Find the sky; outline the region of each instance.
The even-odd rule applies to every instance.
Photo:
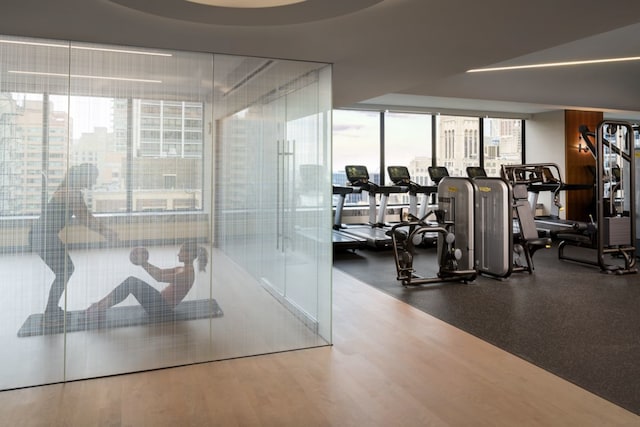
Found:
[[[342,171],[345,164],[358,164],[367,166],[370,174],[379,172],[379,158],[380,113],[376,112],[369,112],[342,110],[333,110],[333,171]],[[402,165],[407,166],[411,160],[419,156],[431,157],[431,116],[424,114],[399,114],[387,113],[385,121],[385,128],[387,153],[385,155],[388,164]]]

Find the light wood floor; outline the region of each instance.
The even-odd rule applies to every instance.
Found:
[[[334,270],[334,346],[194,365],[135,374],[9,391],[0,393],[0,425],[12,426],[362,426],[639,426],[639,417],[524,361]]]

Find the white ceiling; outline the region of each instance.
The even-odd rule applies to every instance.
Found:
[[[326,62],[334,64],[334,107],[345,107],[360,103],[372,105],[394,105],[407,109],[448,111],[509,112],[528,114],[562,108],[591,109],[614,112],[620,116],[640,117],[640,61],[568,67],[465,74],[468,69],[491,66],[623,56],[640,56],[640,0],[579,1],[538,0],[534,1],[476,0],[310,0],[296,5],[267,9],[244,9],[212,8],[194,18],[183,12],[193,3],[179,0],[59,0],[46,2],[33,0],[4,0],[0,17],[0,34],[30,36],[69,40]],[[142,11],[145,4],[154,6],[151,13]]]

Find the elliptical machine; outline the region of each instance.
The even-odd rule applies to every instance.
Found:
[[[445,210],[432,210],[420,219],[409,213],[409,220],[395,225],[387,233],[392,239],[397,276],[397,280],[401,282],[402,286],[410,286],[451,281],[460,281],[464,283],[475,280],[477,273],[475,269],[460,269],[459,262],[462,258],[462,250],[455,246],[455,235],[452,231],[453,221],[445,221]],[[425,233],[438,233],[439,248],[438,253],[438,261],[439,269],[436,277],[423,277],[417,274],[413,266],[416,242],[422,243]],[[437,220],[437,225],[429,224],[424,220],[433,213]]]
[[[397,278],[403,286],[418,285],[430,283],[453,281],[467,282],[475,280],[478,273],[475,267],[474,248],[474,198],[475,186],[469,178],[447,177],[442,178],[438,184],[438,209],[428,213],[421,218],[411,214],[408,221],[394,225],[388,233],[392,239],[392,245],[396,262]],[[439,269],[435,277],[424,277],[417,275],[413,266],[416,245],[422,242],[426,233],[437,234],[438,265]],[[436,218],[436,223],[427,223],[426,218],[433,214]]]

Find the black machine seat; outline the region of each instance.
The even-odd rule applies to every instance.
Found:
[[[514,211],[519,227],[519,233],[514,234],[514,248],[517,244],[522,250],[526,262],[526,266],[521,266],[518,268],[514,268],[514,271],[527,271],[532,274],[534,267],[532,257],[537,250],[541,248],[550,248],[552,242],[550,237],[540,237],[537,229],[528,198],[527,184],[517,184],[513,186]]]
[[[594,225],[581,233],[558,233],[556,237],[561,241],[561,245],[564,246],[568,244],[575,246],[579,246],[591,248],[595,248],[597,245],[597,231]],[[560,253],[563,249],[559,249]]]

